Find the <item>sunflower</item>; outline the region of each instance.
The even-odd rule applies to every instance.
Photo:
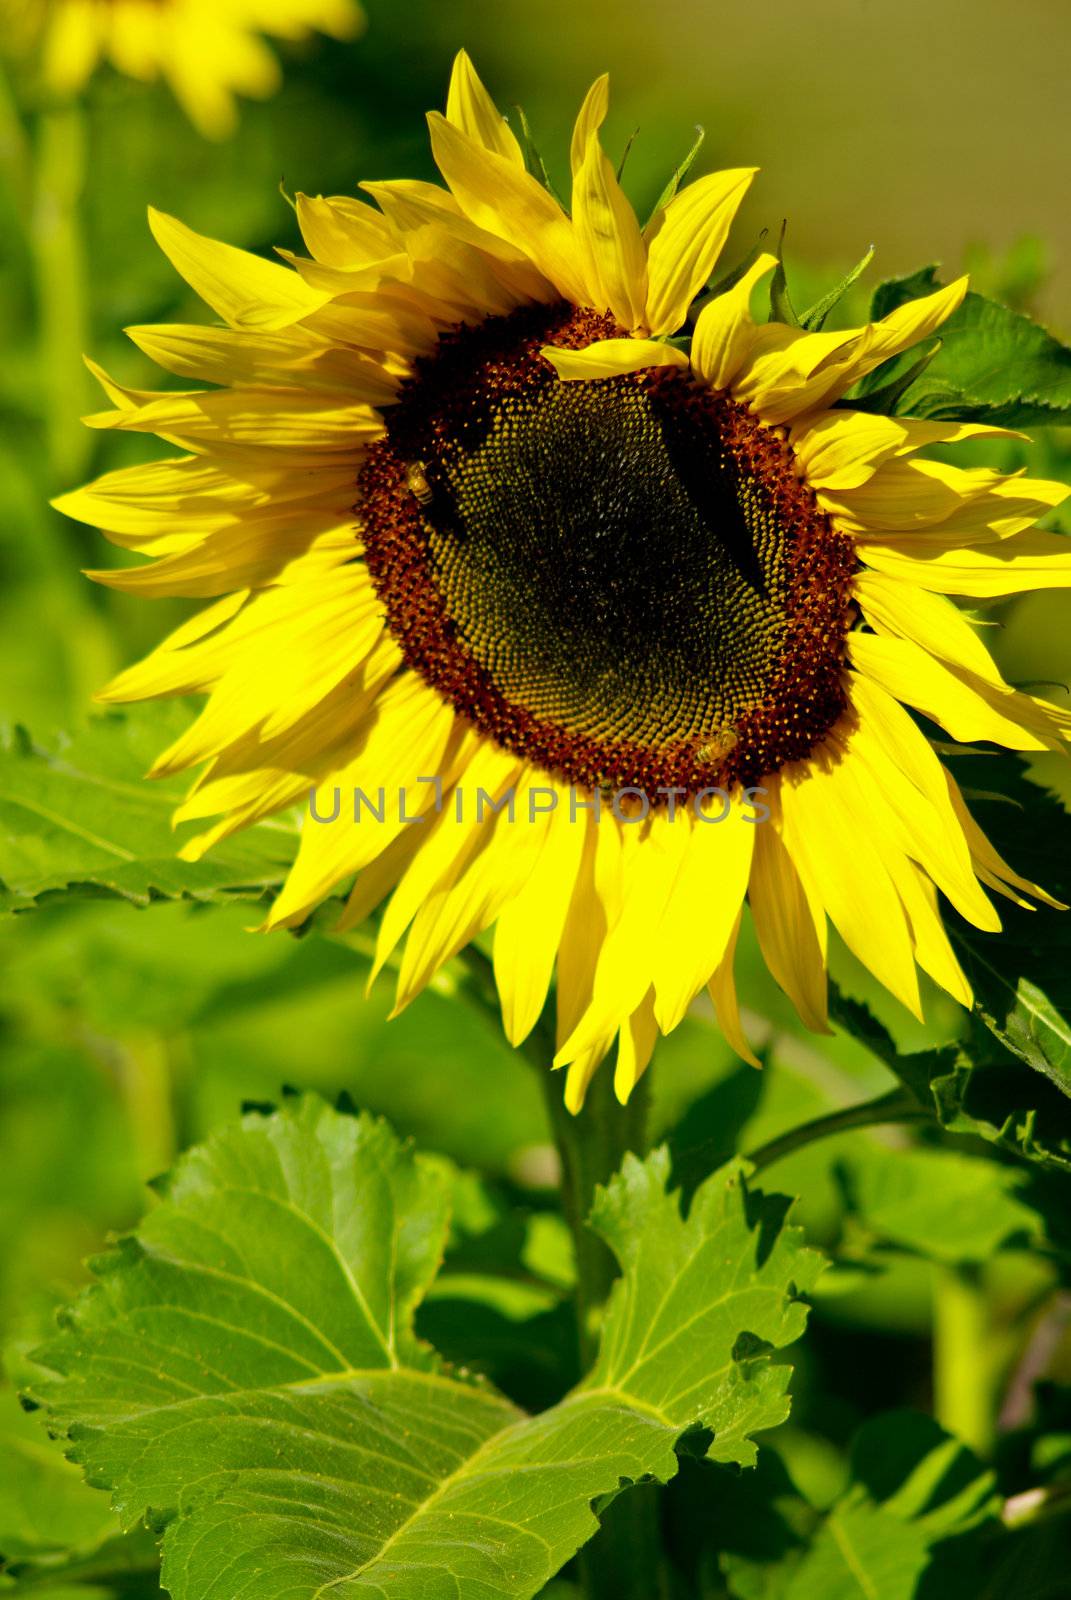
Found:
[[[462,54],[455,64],[445,115],[429,116],[432,150],[447,187],[406,180],[364,184],[370,199],[297,197],[307,257],[272,265],[154,214],[155,239],[223,325],[133,327],[133,342],[172,373],[219,387],[147,394],[100,378],[113,405],[90,426],[160,434],[184,453],[103,477],[57,504],[155,562],[93,576],[131,594],[198,596],[212,603],[104,691],[109,702],[193,693],[209,697],[197,720],[154,764],[154,776],[202,768],[176,818],[209,824],[182,852],[193,858],[233,831],[312,798],[295,863],[265,926],[297,926],[327,897],[349,890],[340,926],[350,929],[380,905],[373,975],[395,959],[400,1009],[467,943],[490,930],[505,1033],[516,1045],[534,1028],[556,972],[557,1057],[571,1108],[616,1042],[616,1092],[626,1098],[662,1034],[708,989],[724,1036],[746,1060],[732,967],[745,904],[768,968],[811,1029],[827,1029],[827,925],[917,1015],[920,968],[965,1006],[972,994],[942,924],[939,893],[978,929],[1000,928],[987,888],[1021,903],[1048,897],[1004,862],[979,829],[914,711],[952,736],[1022,751],[1064,748],[1071,716],[1004,683],[956,595],[975,601],[1071,582],[1071,546],[1032,524],[1068,492],[1054,483],[947,465],[919,453],[1000,430],[869,414],[838,402],[858,379],[937,330],[966,292],[962,279],[861,328],[816,332],[751,317],[753,294],[777,263],[767,254],[704,294],[753,169],[716,172],[670,194],[641,229],[600,142],[607,80],[588,92],[572,134],[572,207],[553,198]]]
[[[359,33],[363,18],[357,0],[31,0],[28,6],[16,0],[4,0],[6,28],[15,43],[39,42],[43,83],[56,94],[78,93],[103,59],[128,76],[148,82],[163,76],[195,127],[207,138],[225,138],[235,127],[235,95],[267,97],[280,87],[279,64],[259,34],[297,42],[317,30],[342,41]]]

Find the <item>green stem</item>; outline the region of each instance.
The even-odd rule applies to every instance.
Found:
[[[838,1133],[865,1127],[898,1122],[931,1121],[933,1116],[906,1089],[894,1089],[872,1100],[831,1112],[799,1125],[752,1151],[746,1158],[756,1169],[762,1169],[812,1143]]]
[[[41,348],[41,377],[44,394],[46,431],[53,481],[57,488],[65,488],[84,475],[92,438],[80,422],[80,414],[87,402],[88,384],[82,357],[87,345],[86,267],[80,217],[85,170],[84,124],[80,108],[74,104],[43,112],[38,124],[31,231]]]
[[[596,1073],[589,1087],[582,1110],[574,1114],[564,1106],[562,1075],[551,1073],[545,1061],[541,1074],[549,1121],[561,1161],[563,1209],[574,1241],[577,1276],[577,1324],[581,1371],[589,1367],[597,1348],[599,1317],[617,1271],[612,1254],[600,1237],[587,1224],[597,1188],[606,1184],[620,1166],[627,1152],[644,1153],[649,1092],[647,1078],[643,1078],[624,1107],[614,1094],[612,1073],[607,1066]]]
[[[6,73],[0,63],[0,177],[9,195],[13,210],[24,227],[30,214],[32,199],[32,184],[30,150],[25,128]]]
[[[554,1047],[552,1031],[545,1015],[520,1049],[538,1073],[551,1131],[560,1158],[563,1210],[573,1238],[576,1259],[578,1343],[582,1370],[589,1364],[597,1344],[598,1318],[617,1270],[610,1250],[586,1224],[597,1187],[605,1185],[619,1168],[626,1152],[645,1153],[650,1073],[641,1079],[624,1107],[616,1099],[609,1065],[595,1072],[582,1109],[574,1115],[564,1106],[564,1075],[551,1069]],[[463,972],[459,989],[497,1029],[499,1025],[497,993],[491,963],[483,953],[471,946],[461,953]]]
[[[994,1414],[994,1363],[988,1305],[980,1267],[976,1265],[936,1266],[934,1287],[933,1362],[934,1413],[941,1425],[980,1454],[986,1454],[992,1446]]]
[[[593,1077],[582,1109],[574,1115],[563,1104],[564,1075],[550,1070],[555,1048],[552,1030],[545,1014],[521,1050],[538,1073],[553,1137],[560,1157],[562,1208],[573,1238],[576,1264],[576,1323],[580,1371],[588,1371],[596,1353],[601,1315],[617,1271],[611,1251],[587,1223],[597,1187],[608,1183],[628,1152],[645,1152],[650,1072],[638,1084],[624,1107],[615,1098],[611,1068],[606,1063]],[[656,1486],[644,1486],[609,1504],[601,1514],[599,1531],[577,1558],[577,1575],[586,1600],[657,1600],[661,1570],[660,1497]],[[490,961],[471,945],[462,954],[463,974],[459,988],[494,1025],[499,1027],[497,994]]]

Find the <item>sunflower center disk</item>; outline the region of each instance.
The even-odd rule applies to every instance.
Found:
[[[850,540],[834,532],[794,473],[787,446],[728,400],[701,390],[675,368],[608,379],[563,383],[539,352],[544,343],[580,347],[616,331],[602,316],[560,308],[527,310],[446,335],[387,414],[388,435],[371,452],[359,480],[366,560],[408,664],[496,742],[577,784],[641,789],[657,805],[662,790],[758,782],[786,761],[807,756],[843,711],[842,664],[853,553]]]

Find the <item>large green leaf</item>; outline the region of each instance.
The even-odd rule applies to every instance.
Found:
[[[109,1488],[127,1525],[146,1515],[164,1528],[164,1583],[179,1600],[240,1591],[245,1600],[336,1593],[460,1600],[534,1596],[596,1529],[592,1504],[641,1478],[672,1478],[681,1435],[703,1428],[710,1460],[747,1463],[755,1457],[750,1434],[785,1418],[788,1368],[769,1362],[769,1352],[800,1336],[806,1316],[798,1295],[812,1284],[821,1262],[784,1223],[786,1202],[750,1192],[738,1166],[717,1174],[697,1191],[686,1219],[667,1187],[668,1155],[630,1161],[597,1203],[595,1223],[622,1263],[593,1370],[562,1401],[534,1417],[443,1361],[413,1334],[412,1317],[436,1271],[447,1233],[449,1185],[441,1166],[412,1156],[382,1122],[340,1114],[307,1097],[270,1116],[252,1115],[185,1156],[138,1232],[97,1265],[99,1283],[71,1310],[65,1331],[40,1357],[63,1377],[41,1386],[39,1397],[93,1484]]]
[[[932,359],[903,388],[899,385],[919,359],[917,347],[885,363],[865,378],[845,404],[866,406],[867,399],[887,393],[897,414],[926,418],[953,417],[1018,427],[1067,421],[1071,404],[1071,351],[1028,317],[974,292],[968,292],[961,306],[940,328],[940,345]],[[911,275],[882,283],[875,292],[870,314],[877,319],[905,303],[939,288],[936,267],[928,266]]]
[[[204,860],[191,863],[177,859],[182,840],[197,830],[191,825],[173,832],[169,818],[185,787],[182,782],[149,783],[143,776],[152,761],[190,720],[180,707],[154,705],[132,713],[112,713],[95,719],[74,738],[46,745],[35,743],[22,729],[15,729],[0,746],[0,913],[29,909],[43,897],[74,890],[117,895],[142,905],[157,897],[210,900],[224,896],[257,897],[282,879],[297,843],[292,829],[266,823],[222,843]]]
[[[1002,1503],[993,1474],[970,1451],[928,1417],[909,1411],[881,1413],[861,1428],[852,1445],[848,1483],[832,1505],[820,1513],[796,1491],[782,1468],[767,1461],[753,1479],[731,1485],[710,1469],[691,1484],[692,1509],[707,1512],[707,1571],[717,1564],[732,1600],[1061,1600],[1066,1594],[1067,1516],[1017,1523]]]

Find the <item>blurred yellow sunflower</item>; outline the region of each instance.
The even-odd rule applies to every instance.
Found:
[[[235,96],[267,97],[278,89],[281,77],[276,58],[259,35],[298,42],[317,30],[342,41],[356,36],[364,22],[358,0],[27,0],[3,0],[14,43],[38,42],[45,86],[59,95],[79,92],[100,62],[107,60],[122,74],[147,82],[163,77],[195,127],[208,138],[225,138],[236,124]]]
[[[1071,582],[1071,545],[1032,524],[1068,492],[1057,484],[943,465],[917,452],[998,430],[870,415],[834,404],[857,379],[936,330],[963,298],[963,279],[864,327],[828,333],[751,320],[751,294],[776,263],[766,254],[700,308],[687,352],[679,336],[713,271],[753,170],[716,172],[672,194],[641,229],[600,143],[606,79],[591,88],[573,131],[570,214],[528,169],[523,151],[462,54],[455,66],[445,115],[430,115],[431,145],[447,188],[413,180],[365,184],[372,200],[297,198],[309,257],[273,265],[154,215],[156,240],[224,325],[134,327],[132,340],[169,371],[219,388],[137,393],[100,378],[115,408],[89,419],[91,426],[160,434],[185,454],[107,475],[57,504],[155,563],[93,576],[133,594],[201,596],[213,602],[104,692],[110,702],[191,693],[209,696],[196,722],[154,765],[157,776],[205,764],[177,818],[217,818],[184,854],[313,795],[295,863],[266,924],[292,926],[346,886],[345,928],[380,906],[375,971],[399,950],[399,1008],[466,944],[490,928],[505,1031],[516,1044],[535,1026],[556,970],[557,1054],[571,1107],[616,1041],[616,1090],[626,1097],[663,1034],[708,987],[725,1037],[748,1059],[733,986],[734,951],[746,901],[768,967],[810,1027],[825,1029],[827,926],[916,1014],[919,967],[966,1005],[972,996],[940,920],[938,890],[978,928],[1000,927],[983,885],[1015,899],[1046,896],[1004,863],[978,828],[910,706],[952,735],[1024,751],[1064,747],[1069,714],[1006,685],[953,594],[976,600]]]

